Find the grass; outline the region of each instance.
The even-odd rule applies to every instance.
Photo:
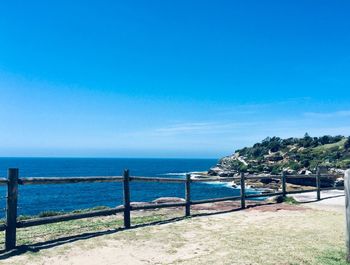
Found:
[[[17,217],[18,222],[19,221],[22,221],[37,218],[49,217],[63,215],[67,214],[80,213],[85,213],[93,211],[103,210],[106,209],[110,209],[110,207],[104,206],[97,206],[91,208],[75,210],[70,212],[58,211],[45,211],[41,212],[37,215],[32,216],[30,215],[21,215]],[[0,224],[4,224],[5,223],[5,219],[3,218],[0,219]]]
[[[316,150],[325,151],[330,149],[338,147],[339,148],[343,148],[345,143],[347,139],[343,139],[340,141],[335,143],[322,145],[314,148],[312,149]]]
[[[34,264],[46,264],[56,259],[56,265],[58,257],[74,257],[76,261],[78,255],[84,256],[85,250],[91,259],[96,259],[96,263],[112,263],[117,259],[123,260],[128,259],[132,250],[132,258],[151,264],[238,264],[243,265],[248,264],[331,265],[345,265],[344,228],[344,212],[338,212],[319,210],[303,210],[304,206],[296,205],[300,210],[291,211],[261,212],[257,210],[245,211],[186,219],[165,225],[155,225],[142,227],[137,229],[125,230],[104,236],[78,241],[72,244],[65,244],[41,251],[32,255],[30,251],[17,258],[11,258],[7,261],[12,264],[23,264],[27,261]],[[88,232],[112,230],[121,227],[123,223],[122,214],[113,216],[84,219],[20,229],[18,229],[18,244],[30,244]],[[162,221],[183,213],[176,210],[162,209],[158,211],[133,212],[132,225]],[[296,204],[292,198],[287,197],[285,203]]]
[[[337,250],[333,250],[327,250],[321,255],[317,257],[317,261],[319,265],[349,265],[344,258],[346,255],[345,251]]]
[[[301,204],[293,197],[286,196],[288,197],[284,197],[283,202],[288,204],[290,205],[294,205]]]
[[[78,235],[85,233],[90,233],[103,231],[117,229],[123,227],[123,218],[122,214],[108,216],[82,219],[48,224],[25,228],[21,228],[17,230],[17,245],[22,245],[31,244],[48,241],[64,237]],[[143,224],[161,221],[165,220],[169,218],[169,214],[153,212],[155,213],[144,213],[144,216],[136,216],[132,217],[132,224],[135,225]],[[34,217],[45,217],[66,214],[65,212],[44,212]],[[94,208],[74,211],[73,213],[79,213],[105,209],[108,207],[96,207]],[[3,230],[0,234],[0,242],[4,242],[4,233]],[[35,218],[32,216],[22,216],[21,219],[24,220]]]

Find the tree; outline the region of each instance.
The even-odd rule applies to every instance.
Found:
[[[322,145],[327,144],[329,144],[331,140],[331,136],[326,135],[321,137],[320,136],[319,140]]]
[[[347,150],[349,150],[350,148],[350,135],[345,142],[344,144],[344,148]]]
[[[301,146],[304,147],[309,147],[311,146],[313,142],[313,138],[311,137],[310,137],[308,133],[305,133],[304,138],[303,137],[300,141]]]

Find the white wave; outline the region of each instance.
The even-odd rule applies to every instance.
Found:
[[[172,173],[158,174],[159,175],[174,176],[186,176],[187,173],[185,172],[186,173],[182,172],[180,173]]]
[[[202,183],[215,186],[221,186],[230,188],[234,189],[238,189],[238,190],[240,189],[240,185],[238,185],[235,187],[233,187],[231,182],[202,182]]]

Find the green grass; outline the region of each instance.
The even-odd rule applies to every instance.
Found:
[[[321,256],[317,257],[317,263],[320,265],[349,265],[349,263],[347,263],[345,258],[346,256],[346,255],[345,251],[335,250],[326,250]]]
[[[75,210],[70,212],[58,211],[45,211],[41,212],[37,215],[21,215],[17,217],[18,222],[19,221],[22,221],[36,218],[40,218],[47,217],[63,215],[67,214],[71,214],[76,213],[74,214],[83,213],[88,213],[88,212],[101,210],[110,209],[110,207],[104,206],[96,206],[96,207],[84,209]],[[0,224],[4,224],[5,223],[5,219],[3,218],[0,219]]]
[[[103,217],[98,217],[75,220],[55,223],[25,228],[21,228],[17,230],[17,245],[31,244],[41,242],[43,242],[69,236],[80,235],[84,233],[90,233],[116,229],[123,227],[123,217],[120,213],[119,215],[114,215]],[[170,218],[169,214],[149,213],[145,213],[145,216],[136,216],[132,217],[132,225],[146,224],[165,220]],[[45,212],[39,215],[41,217],[51,216],[63,213],[61,212]],[[102,209],[100,206],[99,208],[95,208],[76,211],[74,212],[81,212]],[[4,232],[0,232],[0,242],[4,242]],[[25,219],[34,218],[26,216]]]
[[[288,196],[284,198],[283,201],[283,202],[291,205],[295,204],[293,205],[298,204],[300,203],[293,198],[295,197],[290,197]]]
[[[343,139],[340,141],[335,143],[322,145],[314,148],[312,149],[316,150],[327,151],[327,150],[332,149],[336,147],[341,148],[343,148],[345,143],[347,139]]]

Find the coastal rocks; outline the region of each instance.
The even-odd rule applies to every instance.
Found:
[[[287,175],[291,175],[296,173],[296,171],[288,167],[286,168],[283,169],[283,170]]]
[[[130,205],[134,207],[142,206],[146,206],[151,204],[152,203],[144,202],[131,202]]]
[[[282,203],[284,201],[284,197],[281,195],[277,195],[279,196],[273,196],[267,199],[266,201],[269,203]]]
[[[311,171],[305,168],[303,169],[301,169],[298,173],[298,175],[310,175],[313,173]]]
[[[144,206],[152,205],[152,203],[146,202],[132,202],[129,204],[133,207]],[[116,208],[119,209],[125,207],[122,205],[117,205]]]
[[[233,188],[239,188],[239,185],[236,184],[235,181],[232,181],[229,185]]]
[[[176,203],[185,202],[185,199],[177,197],[162,197],[158,198],[152,201],[152,203],[158,204],[169,203]]]
[[[216,176],[220,174],[218,173],[220,173],[224,170],[220,167],[218,166],[217,166],[210,168],[208,171],[208,175],[212,176]]]
[[[334,187],[337,187],[344,186],[344,178],[342,177],[340,177],[336,179],[334,183]]]
[[[316,185],[316,178],[314,177],[307,177],[307,175],[304,176],[306,177],[292,178],[288,179],[288,176],[287,178],[287,182],[293,184],[305,186],[311,186],[315,187]],[[329,177],[322,177],[321,180],[321,187],[333,187],[335,182],[335,177],[331,176]]]
[[[328,170],[330,174],[338,175],[342,175],[342,177],[345,173],[345,170],[336,168],[331,168]]]
[[[196,179],[203,179],[208,177],[208,173],[206,172],[191,172],[190,175],[191,173],[191,178]]]
[[[277,190],[276,189],[270,188],[263,188],[261,192],[262,194],[266,194],[273,193]]]
[[[216,166],[211,168],[210,168],[208,172],[208,175],[211,176],[228,177],[233,177],[237,172],[238,171],[228,170],[218,166]]]
[[[232,171],[222,171],[224,172],[221,172],[217,175],[220,177],[224,177],[222,178],[227,177],[232,177],[234,176],[236,172]]]
[[[279,189],[281,185],[281,180],[273,178],[264,178],[260,180],[251,180],[247,179],[246,181],[246,185],[249,185],[251,188],[256,189],[264,189],[264,191],[268,191],[265,193],[268,193]]]
[[[178,203],[185,202],[185,199],[177,197],[161,197],[156,199],[151,202],[132,202],[129,204],[133,207],[147,206],[152,205],[160,204],[171,203]],[[123,207],[123,205],[120,205],[116,207],[118,208],[118,209]]]

